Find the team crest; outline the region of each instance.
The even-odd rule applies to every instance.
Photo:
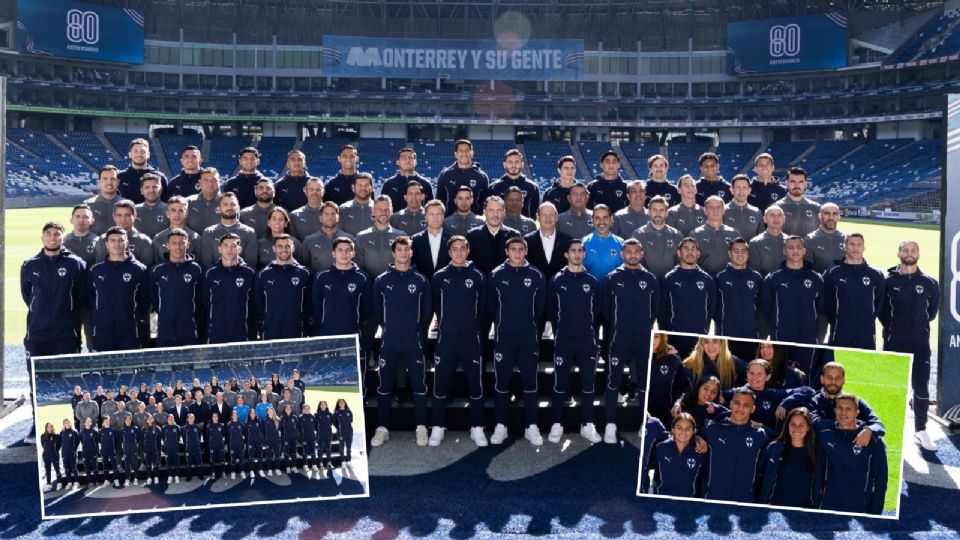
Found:
[[[474,283],[475,282],[471,279],[466,279],[464,283],[465,283],[466,288],[470,289],[473,287]]]
[[[770,194],[770,198],[772,201],[776,201],[777,199],[777,195],[776,193],[772,193]]]
[[[590,285],[585,283],[585,284],[582,285],[582,287],[585,293],[589,293],[590,291]]]
[[[351,293],[355,292],[357,287],[358,286],[354,283],[349,283],[347,286],[348,291]]]
[[[688,468],[692,469],[694,468],[696,464],[696,460],[693,458],[688,458],[686,461]]]
[[[165,216],[159,215],[156,218],[157,222],[162,224],[164,222]]]
[[[921,285],[916,285],[915,288],[917,294],[923,294],[924,290],[923,286]]]
[[[767,410],[769,410],[771,407],[771,403],[768,401],[762,401],[761,403],[761,407]]]
[[[673,248],[672,247],[674,246],[674,242],[672,239],[668,239],[666,242],[667,247]]]
[[[748,448],[752,448],[753,444],[753,439],[752,437],[748,437],[745,439],[745,443]]]
[[[129,273],[124,273],[122,276],[123,281],[127,283],[128,283],[131,281],[132,277],[133,276]]]
[[[704,290],[705,287],[705,283],[702,281],[698,281],[696,282],[698,290]]]
[[[87,253],[93,253],[94,251],[94,246],[95,245],[91,244],[87,246],[86,245],[86,249]]]
[[[667,365],[661,365],[659,369],[662,375],[666,376],[668,374],[669,370],[669,366]]]
[[[503,358],[503,354],[499,352],[496,352],[494,355],[494,359],[497,363],[501,362]]]
[[[191,283],[192,281],[192,275],[190,274],[184,274],[183,278],[185,283]]]
[[[244,278],[237,278],[235,281],[235,283],[238,288],[243,286],[245,281]]]
[[[416,285],[412,284],[408,285],[408,290],[411,294],[415,293],[417,289]]]
[[[756,216],[752,216],[752,215],[748,217],[750,223],[755,224],[757,221]]]
[[[434,355],[434,360],[436,365],[439,365],[441,361],[441,359],[439,355]]]
[[[866,276],[865,275],[862,279],[862,281],[865,286],[869,286],[870,284],[870,278]]]
[[[300,282],[300,278],[298,277],[292,277],[291,280],[292,285],[297,286],[298,286]]]
[[[611,366],[617,366],[619,363],[619,358],[617,357],[612,357],[611,356],[610,361]]]
[[[812,287],[812,280],[808,279],[805,279],[803,282],[804,286],[809,289],[810,288]]]
[[[563,358],[560,356],[556,356],[555,361],[555,362],[557,366],[561,366],[563,363]]]
[[[751,280],[750,280],[746,282],[748,289],[754,289],[755,285],[755,282]]]
[[[645,290],[647,286],[647,282],[645,281],[640,281],[639,284],[641,290]]]
[[[813,214],[811,210],[806,210],[805,212],[805,216],[808,218],[812,218],[813,216]]]
[[[469,182],[469,184],[471,188],[475,188],[476,186],[476,181],[475,179],[471,179]]]
[[[528,278],[525,278],[523,282],[526,287],[531,287],[532,283],[532,279]]]
[[[623,197],[623,191],[621,190],[616,190],[616,193],[617,197]]]
[[[861,452],[863,448],[863,447],[857,445],[853,445],[852,450],[854,455],[859,455]]]
[[[379,360],[379,367],[380,369],[384,368],[386,363],[386,359],[382,357]]]
[[[67,273],[67,272],[66,268],[62,267],[58,269],[58,275],[61,277],[65,277]]]

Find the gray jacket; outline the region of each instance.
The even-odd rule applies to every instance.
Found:
[[[152,237],[169,226],[169,221],[166,216],[167,204],[159,201],[156,205],[150,206],[145,203],[136,204],[136,217],[134,225],[136,229],[149,236]]]
[[[393,260],[391,246],[392,241],[404,233],[391,227],[381,231],[371,227],[358,234],[356,240],[356,254],[355,263],[371,277],[378,276],[388,269]]]

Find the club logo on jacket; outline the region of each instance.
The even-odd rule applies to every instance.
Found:
[[[671,239],[666,240],[666,242],[667,248],[672,248],[674,245],[674,241]],[[653,245],[652,242],[651,245]]]
[[[854,444],[852,447],[853,454],[857,456],[862,452],[863,448],[861,446]]]
[[[299,277],[292,277],[291,280],[292,285],[297,286],[299,285],[300,281]]]
[[[347,286],[347,290],[351,293],[355,292],[357,287],[358,286],[354,283],[349,283]]]
[[[698,289],[700,290],[704,290],[705,286],[705,283],[702,281],[697,281],[696,284]]]
[[[465,283],[466,288],[470,289],[473,287],[474,283],[475,282],[471,279],[466,279],[464,283]]]
[[[810,288],[812,287],[812,280],[808,279],[805,279],[803,282],[804,286],[809,289]]]
[[[659,370],[661,374],[665,376],[668,374],[669,370],[669,366],[664,364],[659,367]]]
[[[869,286],[871,281],[869,277],[865,276],[862,279],[862,281],[865,286]]]
[[[620,362],[618,357],[612,357],[611,356],[610,361],[611,366],[615,366],[619,365],[619,361]]]
[[[184,274],[183,277],[184,282],[187,283],[191,283],[193,278],[191,274]]]
[[[416,285],[412,284],[409,284],[408,286],[408,290],[411,294],[415,293],[417,289]]]
[[[696,460],[693,458],[688,458],[686,462],[688,468],[692,469],[694,468],[696,464]]]
[[[590,291],[590,285],[585,283],[585,284],[582,285],[583,290],[585,293],[589,293]]]
[[[57,272],[60,277],[65,277],[67,273],[67,269],[63,267],[59,267]]]
[[[640,281],[639,284],[639,286],[641,290],[645,290],[647,286],[647,282],[645,281]],[[622,287],[622,284],[618,284],[621,285]]]
[[[244,278],[237,278],[235,281],[235,283],[238,288],[243,286],[245,281]]]
[[[748,437],[745,439],[745,443],[748,448],[752,448],[753,444],[753,439],[752,437]]]
[[[124,273],[122,276],[123,281],[127,283],[128,283],[131,281],[132,277],[133,276],[129,273]]]
[[[755,288],[755,282],[751,280],[748,280],[746,283],[747,287],[752,290],[753,289]]]
[[[556,356],[555,361],[555,362],[557,366],[561,366],[563,363],[563,358],[560,356]]]
[[[923,294],[924,290],[923,286],[921,285],[916,285],[915,288],[917,294]]]
[[[531,287],[532,283],[532,279],[528,278],[525,278],[523,282],[526,287]]]
[[[494,355],[495,362],[499,363],[500,362],[503,360],[503,354],[499,352],[496,352]]]

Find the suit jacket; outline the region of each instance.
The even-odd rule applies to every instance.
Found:
[[[213,412],[217,412],[221,423],[225,423],[230,421],[232,413],[233,408],[224,400],[221,404],[214,403],[210,405],[209,411],[208,415],[212,415]]]
[[[187,423],[187,417],[189,413],[189,408],[185,405],[181,405],[179,408],[175,406],[166,411],[169,414],[173,415],[176,424],[181,427]]]
[[[432,279],[433,274],[438,270],[449,264],[450,260],[447,243],[453,235],[448,231],[444,229],[441,235],[441,244],[436,265],[433,264],[428,234],[426,230],[420,232],[412,236],[413,248],[413,264],[416,270],[429,279]]]
[[[544,275],[547,282],[568,264],[564,254],[568,243],[572,238],[568,235],[559,231],[555,232],[556,239],[555,240],[549,265],[547,262],[540,231],[539,230],[525,235],[524,238],[527,242],[528,246],[528,250],[527,259],[529,263],[541,271]]]
[[[513,236],[520,236],[519,232],[513,229],[502,225],[491,245],[488,229],[485,225],[481,225],[470,230],[467,235],[470,245],[470,259],[475,263],[476,267],[486,275],[490,275],[491,271],[506,260],[506,241]]]
[[[211,410],[208,404],[204,403],[202,400],[199,402],[194,402],[188,409],[190,413],[194,414],[195,418],[195,423],[201,424],[201,423],[205,424],[210,421],[210,416]]]

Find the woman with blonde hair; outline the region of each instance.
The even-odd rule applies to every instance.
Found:
[[[722,390],[744,385],[746,370],[746,363],[731,353],[726,339],[709,337],[700,337],[697,342],[693,352],[684,360],[682,364],[689,383],[687,387],[695,386],[703,379],[710,376],[717,376]]]

